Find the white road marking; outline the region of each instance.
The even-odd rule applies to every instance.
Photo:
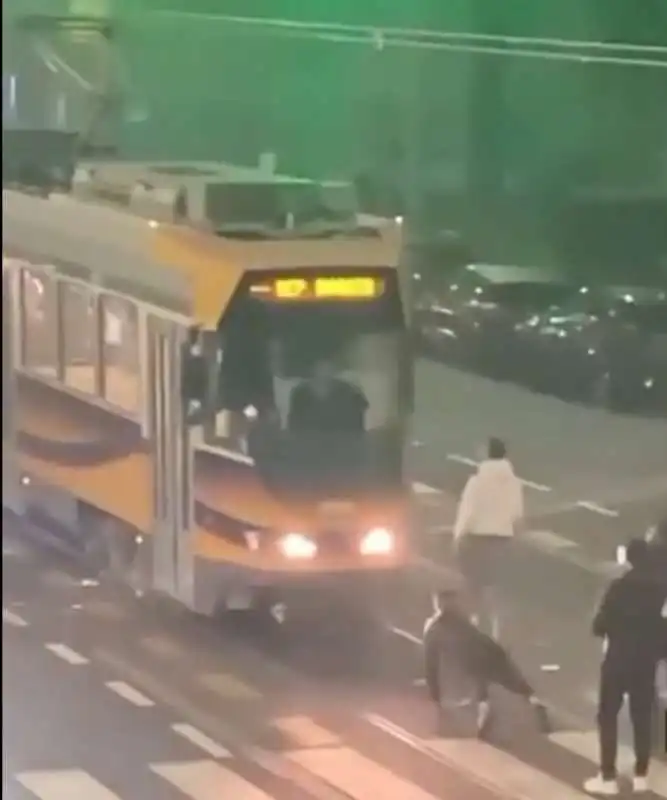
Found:
[[[447,460],[475,468],[479,466],[479,462],[474,459],[456,453],[452,453],[447,455]]]
[[[578,547],[577,543],[550,531],[544,530],[527,530],[523,536],[526,540],[540,548],[550,552],[559,552],[566,548]]]
[[[589,800],[589,796],[567,784],[505,752],[479,740],[471,739],[433,739],[425,742],[428,748],[439,755],[443,761],[465,776],[474,778],[477,783],[485,783],[492,791],[513,800],[533,800],[538,797],[542,800]]]
[[[223,720],[214,708],[204,709],[181,692],[157,678],[154,673],[149,673],[106,649],[98,646],[94,651],[97,659],[107,667],[130,678],[135,684],[145,688],[165,705],[179,712],[183,718],[188,718],[202,730],[222,740],[235,740],[240,755],[255,763],[268,774],[278,778],[283,782],[296,785],[307,795],[312,795],[313,800],[343,800],[339,794],[310,775],[296,768],[285,760],[282,755],[259,746],[237,741],[238,737],[233,725]],[[221,800],[219,793],[213,800]]]
[[[68,646],[62,643],[45,643],[45,648],[52,653],[69,664],[77,666],[88,664],[89,660]]]
[[[235,800],[274,800],[269,795],[240,776],[215,761],[205,760],[199,761],[150,764],[151,771],[179,790],[191,800],[221,800],[221,798],[229,798]]]
[[[3,609],[2,616],[3,622],[14,627],[21,627],[19,628],[27,627],[29,623],[25,619],[19,615],[7,609]]]
[[[285,755],[288,759],[330,784],[352,800],[368,800],[368,798],[382,798],[382,800],[436,800],[436,797],[413,783],[396,775],[395,773],[352,749],[341,747],[293,751]]]
[[[388,630],[398,636],[414,644],[419,646],[423,645],[423,640],[418,636],[402,628],[397,627],[393,626],[389,626]]]
[[[340,737],[331,731],[322,727],[306,716],[294,716],[273,719],[272,726],[290,739],[294,745],[300,749],[322,747],[332,747],[340,744]]]
[[[105,787],[86,772],[79,770],[53,770],[51,771],[39,771],[18,773],[15,777],[18,783],[33,794],[39,800],[65,800],[77,798],[88,800],[121,800],[118,795]]]
[[[597,765],[598,761],[598,734],[596,730],[587,731],[570,731],[553,733],[549,735],[549,739],[555,744],[566,749],[576,755]],[[652,760],[650,768],[650,777],[651,791],[661,797],[667,798],[667,765],[663,764],[656,760]],[[634,755],[631,747],[620,744],[618,752],[618,768],[620,772],[631,774],[634,767]]]
[[[619,516],[619,512],[600,505],[591,501],[577,501],[576,506],[583,509],[608,517],[615,518]]]
[[[425,495],[430,494],[441,494],[441,491],[438,489],[423,483],[417,482],[412,482],[412,489],[414,493],[419,494]]]
[[[151,707],[156,704],[148,697],[125,682],[121,681],[109,681],[104,684],[107,688],[125,700],[138,707]]]
[[[546,485],[525,479],[520,479],[522,484],[527,487],[542,492],[551,492],[552,488]]]
[[[201,731],[188,723],[176,723],[170,726],[174,732],[186,739],[212,757],[216,759],[230,758],[232,754],[228,750]]]
[[[549,775],[519,760],[510,754],[474,739],[456,740],[437,739],[424,740],[381,716],[373,714],[364,714],[365,721],[426,756],[453,769],[476,785],[510,800],[533,800],[536,796],[544,800],[588,800],[588,796],[578,792],[570,786],[560,782]]]
[[[478,468],[481,462],[470,457],[454,453],[446,455],[447,460],[474,468]],[[520,478],[520,482],[527,487],[542,492],[551,492],[552,488],[546,485],[531,480]]]

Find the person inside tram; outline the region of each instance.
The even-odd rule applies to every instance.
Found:
[[[323,434],[364,434],[366,413],[369,407],[368,399],[360,388],[336,375],[335,365],[329,360],[320,359],[315,365],[312,376],[298,384],[291,392],[287,424],[287,428],[290,433]]]

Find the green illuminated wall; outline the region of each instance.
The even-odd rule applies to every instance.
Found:
[[[310,175],[360,178],[372,201],[387,209],[405,203],[437,218],[432,223],[463,229],[487,257],[539,260],[567,257],[568,249],[556,244],[574,187],[591,184],[607,194],[637,192],[667,198],[667,70],[408,47],[384,46],[371,36],[355,43],[222,19],[219,15],[331,23],[583,40],[618,41],[667,47],[667,0],[415,0],[411,3],[388,0],[252,0],[108,0],[118,21],[125,105],[121,139],[125,152],[144,157],[215,158],[252,163],[263,150],[276,151],[280,169]]]

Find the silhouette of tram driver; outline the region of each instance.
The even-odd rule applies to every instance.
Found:
[[[287,423],[288,430],[293,433],[322,434],[362,434],[365,430],[365,418],[369,403],[362,390],[353,384],[336,376],[335,366],[329,361],[321,360],[315,364],[312,377],[299,384],[292,390]]]

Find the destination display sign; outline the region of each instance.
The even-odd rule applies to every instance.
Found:
[[[252,285],[250,290],[252,295],[269,300],[284,301],[302,301],[325,300],[329,301],[372,300],[378,298],[383,294],[385,287],[384,281],[380,278],[371,276],[344,276],[329,275],[325,276],[277,278]]]

